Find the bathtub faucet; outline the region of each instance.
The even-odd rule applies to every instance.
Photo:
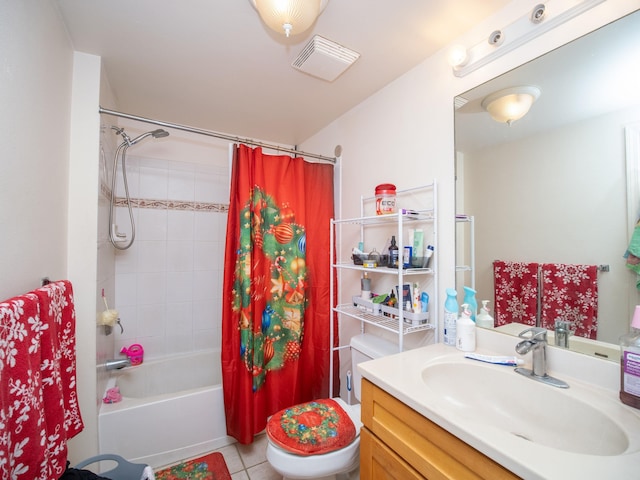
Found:
[[[116,359],[112,359],[108,360],[105,362],[105,366],[107,370],[111,370],[122,369],[122,368],[131,366],[131,361],[127,356],[126,358]]]

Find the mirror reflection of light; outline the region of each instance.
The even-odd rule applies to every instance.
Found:
[[[508,124],[509,125],[525,116],[529,111],[533,103],[540,96],[540,89],[532,86],[523,86],[501,90],[490,95],[482,101],[482,106],[490,115],[495,121]]]

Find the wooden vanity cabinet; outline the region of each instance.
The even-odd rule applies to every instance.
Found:
[[[485,479],[489,480],[518,479],[519,477],[415,411],[369,381],[362,378],[362,421],[364,425],[361,431],[360,457],[360,479],[365,480],[396,479],[458,480]]]

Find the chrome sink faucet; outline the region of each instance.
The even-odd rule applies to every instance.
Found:
[[[535,380],[560,388],[567,388],[570,386],[563,381],[550,376],[546,373],[546,357],[547,335],[547,330],[543,328],[533,327],[520,332],[519,337],[525,339],[518,343],[515,348],[516,352],[522,355],[532,352],[532,369],[528,369],[519,367],[514,370],[520,374]]]
[[[571,322],[558,319],[555,322],[554,333],[555,331],[555,345],[564,348],[569,348],[569,338],[571,334],[570,323]]]

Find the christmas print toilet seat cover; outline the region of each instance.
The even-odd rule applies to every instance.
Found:
[[[356,436],[355,425],[345,410],[334,399],[320,399],[286,408],[274,414],[267,423],[267,433],[270,439],[277,445],[287,451],[299,455],[307,455],[322,454],[341,449],[353,442]]]

